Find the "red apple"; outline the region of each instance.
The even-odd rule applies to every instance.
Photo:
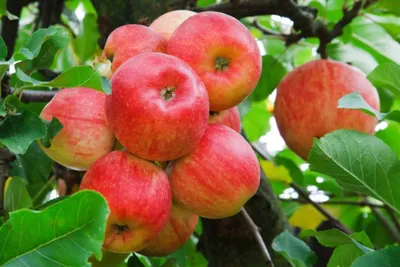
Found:
[[[189,154],[172,162],[166,170],[169,175],[172,191],[175,199],[181,203],[194,213],[203,217],[217,219],[231,216],[239,212],[242,206],[254,195],[258,188],[260,180],[260,172],[257,158],[251,147],[242,136],[233,130],[221,124],[213,124],[208,126],[204,135],[197,147]]]
[[[167,40],[169,40],[174,31],[187,19],[192,16],[196,14],[195,12],[186,10],[176,10],[165,13],[152,22],[149,27],[152,28],[159,33]]]
[[[106,42],[103,53],[103,57],[110,59],[112,63],[112,72],[114,73],[122,63],[134,56],[146,52],[166,52],[167,41],[156,31],[146,26],[133,24],[128,24],[115,29],[109,36]]]
[[[173,203],[172,206],[169,221],[160,234],[154,239],[151,242],[148,246],[138,253],[148,256],[154,256],[158,257],[165,256],[174,252],[183,246],[183,245],[190,237],[195,230],[197,225],[199,216],[191,212],[184,207]]]
[[[153,238],[159,234],[168,221],[171,205],[171,192],[169,182],[167,176],[163,170],[152,163],[121,151],[113,151],[95,162],[88,170],[83,178],[80,189],[88,189],[96,191],[102,194],[107,201],[110,212],[108,219],[103,247],[107,250],[115,252],[122,253],[137,251],[147,246]]]
[[[220,111],[234,107],[247,97],[253,90],[257,84],[261,71],[261,57],[256,41],[251,34],[248,29],[237,20],[231,16],[216,12],[203,12],[189,18],[178,27],[168,42],[167,53],[177,57],[185,61],[197,72],[204,83],[209,95],[210,101],[210,110],[215,111]]]
[[[373,134],[378,120],[357,110],[343,109],[338,108],[338,100],[345,95],[354,92],[360,92],[369,105],[376,110],[380,109],[379,98],[376,90],[362,72],[346,64],[329,60],[315,60],[300,66],[288,74],[283,79],[278,86],[274,112],[276,121],[280,132],[288,147],[304,159],[306,159],[312,146],[313,138],[318,138],[330,132],[340,129],[352,129],[371,134]]]
[[[95,161],[112,150],[115,143],[115,139],[106,119],[105,110],[105,103],[106,95],[103,93],[90,88],[76,88],[64,89],[58,92],[55,96],[45,107],[41,112],[40,117],[46,120],[51,121],[54,116],[63,124],[63,128],[52,140],[50,148],[46,148],[40,144],[43,151],[52,159],[58,163],[69,168],[77,170],[85,170]]]
[[[166,161],[175,159],[184,155],[191,151],[200,140],[207,126],[209,106],[207,92],[198,76],[187,64],[175,57],[159,53],[144,53],[129,60],[120,67],[111,80],[112,94],[107,97],[106,110],[108,120],[119,142],[130,152],[142,158],[154,161]]]
[[[218,124],[223,124],[229,127],[239,133],[240,133],[241,129],[241,123],[239,110],[236,106],[232,108],[227,110],[216,112],[211,111],[210,113],[209,120],[209,124],[220,123]]]

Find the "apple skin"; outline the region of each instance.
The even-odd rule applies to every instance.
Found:
[[[167,53],[177,57],[185,61],[197,72],[204,83],[209,95],[210,101],[210,110],[215,111],[220,111],[234,107],[247,97],[253,90],[257,84],[261,73],[261,55],[256,41],[247,28],[234,18],[226,14],[215,12],[203,12],[189,18],[178,27],[168,42]],[[230,63],[222,64],[217,67],[217,60],[226,60]]]
[[[151,240],[157,236],[161,231],[168,221],[172,201],[170,187],[167,175],[163,170],[152,163],[122,151],[113,151],[95,162],[88,170],[84,176],[79,190],[87,189],[96,191],[102,194],[107,201],[110,212],[107,222],[106,230],[103,248],[112,252],[123,253],[131,252],[140,250],[147,246]]]
[[[236,106],[232,108],[227,110],[216,112],[210,112],[209,120],[209,124],[220,123],[218,124],[223,124],[229,127],[239,133],[240,133],[241,129],[241,123],[239,110]]]
[[[343,109],[338,108],[338,100],[345,95],[354,92],[359,92],[370,106],[376,110],[380,109],[379,97],[376,90],[362,72],[346,64],[329,60],[315,60],[302,65],[285,76],[278,86],[274,114],[280,132],[288,147],[304,159],[306,159],[312,146],[313,138],[318,138],[330,132],[340,129],[351,129],[360,131],[369,134],[373,134],[378,120],[357,110]]]
[[[207,93],[202,82],[197,75],[187,64],[175,57],[159,53],[143,53],[129,60],[121,66],[113,76],[111,81],[112,93],[107,96],[106,107],[107,118],[119,142],[130,152],[142,158],[153,161],[167,161],[175,159],[189,153],[199,142],[208,124],[209,105]]]
[[[154,239],[151,242],[147,247],[142,250],[137,253],[139,253],[146,256],[159,257],[165,256],[174,252],[181,248],[184,244],[190,237],[195,230],[197,225],[199,216],[191,212],[184,207],[180,205],[173,203],[171,209],[169,221],[160,234]]]
[[[42,150],[52,159],[63,166],[76,170],[85,170],[94,162],[102,156],[113,150],[115,139],[106,119],[105,108],[106,95],[93,89],[78,87],[77,88],[61,89],[55,96],[45,107],[39,116],[44,120],[51,121],[54,116],[63,124],[63,128],[52,140],[50,148],[46,148],[39,143]]]
[[[174,31],[187,19],[192,16],[197,14],[198,13],[192,11],[186,10],[176,10],[165,13],[152,22],[149,26],[149,27],[153,29],[159,33],[167,40],[169,40]]]
[[[260,180],[260,173],[258,161],[254,152],[251,147],[242,136],[227,126],[220,124],[209,125],[203,137],[197,147],[189,154],[172,162],[167,169],[167,173],[169,177],[174,198],[194,213],[206,218],[217,219],[231,216],[239,212],[241,208],[256,192],[258,188]]]
[[[122,63],[134,56],[146,52],[166,52],[167,42],[160,34],[153,29],[142,25],[130,24],[116,28],[109,36],[105,45],[102,57],[110,59],[112,63],[112,74],[116,71]]]

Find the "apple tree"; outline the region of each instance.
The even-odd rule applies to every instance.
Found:
[[[400,0],[177,0],[144,1],[124,0],[0,0],[1,33],[0,52],[0,266],[170,266],[191,267],[214,266],[342,266],[399,266],[400,220]]]

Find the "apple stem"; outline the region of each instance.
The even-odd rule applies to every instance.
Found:
[[[166,101],[170,101],[175,96],[174,92],[176,89],[176,87],[174,86],[169,86],[171,87],[167,87],[162,89],[160,94],[162,98]]]
[[[117,235],[121,234],[122,233],[128,229],[130,228],[126,225],[122,225],[114,224],[114,227],[117,231]]]
[[[247,212],[245,208],[243,207],[241,210],[241,212],[243,216],[250,228],[256,239],[262,253],[266,262],[267,263],[268,263],[270,267],[274,267],[274,265],[271,257],[267,247],[264,242],[260,233],[260,229],[259,228],[254,222],[250,216]]]
[[[215,62],[215,68],[219,71],[223,71],[227,70],[230,62],[230,59],[223,57],[216,57]]]

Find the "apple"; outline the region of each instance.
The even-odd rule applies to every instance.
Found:
[[[108,58],[112,63],[111,69],[113,74],[117,70],[122,63],[134,56],[146,52],[166,52],[167,42],[158,32],[146,26],[133,24],[129,24],[117,28],[108,36],[103,53],[103,58]]]
[[[157,53],[143,53],[125,62],[114,74],[111,81],[112,93],[107,97],[106,106],[106,114],[112,129],[121,145],[130,152],[142,158],[153,161],[167,161],[175,159],[189,153],[199,142],[208,124],[209,103],[206,89],[197,74],[185,63],[179,59],[165,54]]]
[[[131,252],[140,250],[147,246],[161,231],[168,221],[171,205],[171,191],[167,175],[163,170],[152,163],[125,152],[119,151],[113,151],[95,162],[88,170],[84,176],[79,190],[87,189],[96,191],[102,194],[107,201],[110,212],[107,223],[103,248],[110,251],[121,253]]]
[[[112,150],[115,143],[115,139],[106,119],[105,108],[106,94],[89,88],[77,87],[78,88],[61,89],[55,96],[45,107],[39,116],[44,120],[51,121],[53,117],[57,118],[63,125],[62,130],[53,138],[50,148],[46,148],[39,142],[41,148],[51,159],[64,166],[76,170],[85,170],[95,161]]]
[[[206,218],[217,219],[231,216],[239,212],[241,208],[256,192],[258,188],[260,180],[260,173],[258,161],[254,152],[251,147],[242,136],[233,130],[226,126],[221,124],[211,124],[207,128],[206,132],[200,142],[193,151],[183,157],[171,162],[167,169],[173,195],[177,201],[185,206],[194,213]]]
[[[199,216],[191,212],[184,207],[174,203],[173,202],[172,206],[169,220],[167,224],[159,235],[154,239],[151,242],[147,247],[137,253],[142,254],[146,256],[154,256],[158,257],[165,256],[174,252],[183,246],[183,245],[190,237],[195,230],[197,225]]]
[[[234,107],[247,97],[253,90],[256,86],[261,73],[261,55],[256,41],[247,28],[234,18],[226,14],[215,12],[203,12],[190,17],[179,26],[169,40],[167,49],[167,53],[183,60],[189,64],[198,74],[204,83],[209,95],[210,103],[210,110],[215,111],[220,111]]]
[[[313,138],[319,138],[330,132],[340,129],[351,129],[360,131],[366,133],[373,134],[378,120],[357,110],[343,109],[338,108],[338,100],[345,95],[354,92],[359,92],[371,107],[379,111],[380,106],[378,94],[376,90],[362,72],[346,64],[329,60],[314,60],[298,67],[284,77],[278,86],[274,114],[279,130],[288,147],[304,159],[306,159],[313,144]]]
[[[196,14],[195,12],[187,10],[175,10],[166,13],[162,15],[152,22],[149,26],[149,27],[153,29],[159,33],[167,40],[169,40],[171,36],[178,26],[182,24],[185,20],[192,16]]]
[[[239,133],[240,133],[241,129],[241,123],[239,110],[236,106],[230,109],[217,112],[211,111],[210,113],[209,120],[209,124],[220,123],[218,124],[223,124],[229,127]]]

